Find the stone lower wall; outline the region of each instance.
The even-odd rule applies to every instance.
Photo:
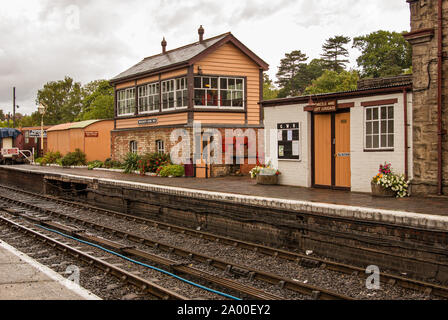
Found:
[[[427,29],[434,29],[434,36],[423,38],[419,41],[410,41],[413,46],[413,112],[413,143],[414,179],[412,188],[413,194],[436,194],[438,190],[438,119],[437,96],[437,75],[438,27],[438,14],[437,1],[409,0],[411,15],[411,32]],[[443,112],[443,129],[448,130],[448,88],[445,84],[448,78],[448,61],[443,59],[443,70],[444,76],[442,112]],[[448,141],[446,133],[443,137],[443,174],[444,194],[448,194]],[[443,32],[444,36],[443,49],[446,55],[448,43],[448,0],[443,0]]]

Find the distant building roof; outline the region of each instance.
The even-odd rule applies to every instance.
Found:
[[[102,121],[108,121],[106,120],[87,120],[85,121],[78,122],[72,123],[66,123],[53,126],[46,131],[52,132],[50,131],[58,131],[72,129],[82,129],[87,127],[95,123]]]
[[[15,138],[21,134],[21,132],[16,129],[10,128],[0,128],[0,139],[3,138],[7,138],[11,137]]]
[[[194,43],[156,55],[145,58],[140,62],[110,80],[113,83],[128,79],[133,77],[140,76],[154,72],[177,66],[188,65],[194,63],[194,59],[208,52],[211,52],[227,42],[231,42],[257,63],[263,70],[268,70],[268,64],[261,59],[245,46],[229,32],[201,41],[198,41]]]
[[[357,84],[358,90],[364,89],[375,88],[400,85],[412,84],[412,74],[405,74],[407,75],[402,75],[390,77],[376,78],[372,78],[360,79]]]

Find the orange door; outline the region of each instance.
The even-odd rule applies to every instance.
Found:
[[[342,187],[351,188],[351,164],[350,141],[350,113],[339,113],[335,115],[335,156],[335,187]]]
[[[314,130],[315,166],[314,181],[315,185],[324,186],[332,186],[332,146],[331,123],[331,114],[314,114]]]

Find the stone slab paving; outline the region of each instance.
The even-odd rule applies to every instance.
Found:
[[[57,273],[24,254],[16,250],[4,242],[0,240],[0,300],[98,300],[99,298],[86,290],[67,280]]]

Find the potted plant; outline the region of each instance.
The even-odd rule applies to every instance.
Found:
[[[374,177],[372,179],[371,183],[372,193],[374,196],[385,197],[395,197],[400,198],[404,197],[409,196],[409,181],[406,180],[404,175],[396,174],[392,172],[390,163],[385,163],[384,165],[380,165],[379,173]]]
[[[263,165],[259,164],[254,168],[250,171],[250,174],[252,179],[256,179],[256,183],[258,184],[265,185],[274,185],[278,184],[278,178],[281,173],[280,172],[280,171],[272,167],[270,161],[267,165]]]

